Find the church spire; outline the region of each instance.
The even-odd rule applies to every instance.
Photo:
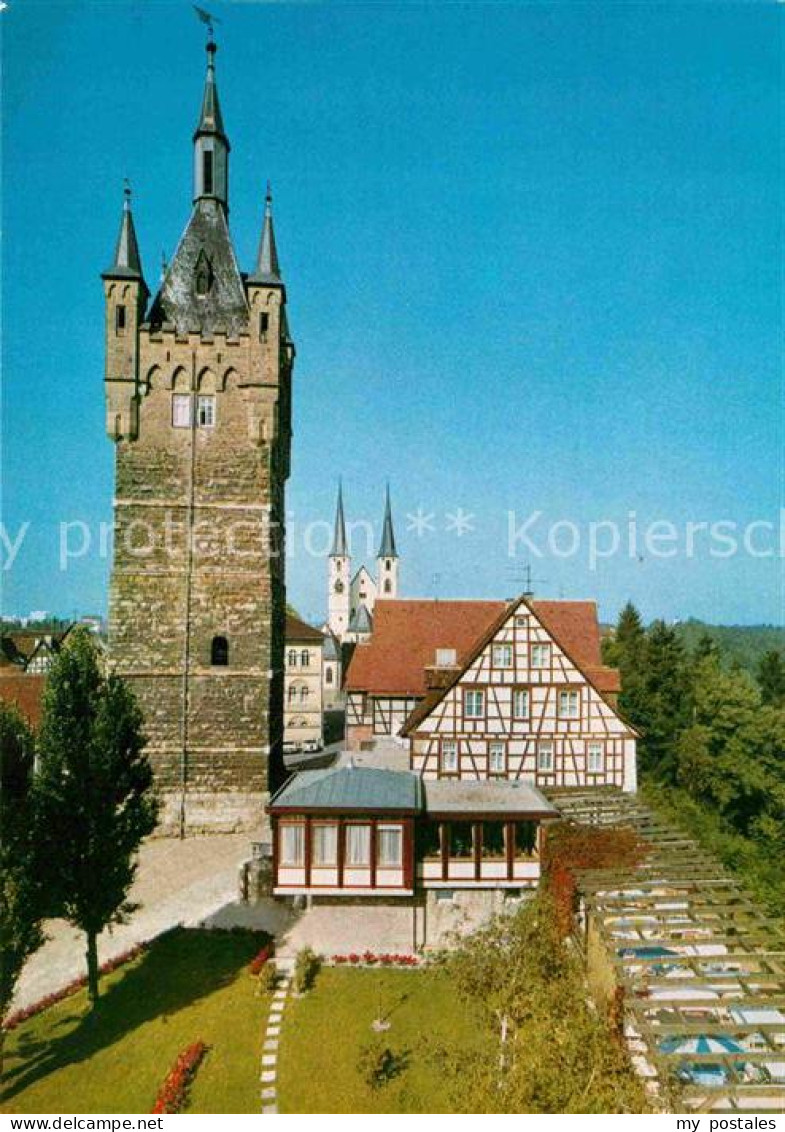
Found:
[[[207,44],[207,70],[200,117],[194,136],[194,202],[205,199],[218,201],[228,213],[228,157],[230,146],[224,128],[215,76],[215,57],[217,46],[211,37]]]
[[[143,280],[143,275],[140,255],[133,220],[131,208],[131,188],[126,180],[124,190],[123,211],[112,265],[104,273],[104,277],[109,276]]]
[[[255,270],[249,281],[254,283],[281,284],[281,276],[274,231],[272,205],[272,196],[271,187],[268,180],[265,202],[264,217]]]
[[[339,482],[333,542],[330,557],[347,557],[347,546],[343,503],[342,484]]]
[[[386,490],[385,512],[384,516],[382,538],[377,558],[396,558],[397,556],[393,527],[389,483]]]

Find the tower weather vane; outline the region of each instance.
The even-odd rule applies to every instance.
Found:
[[[194,10],[199,20],[207,27],[210,40],[214,38],[214,29],[213,24],[222,22],[219,19],[200,7],[193,5]]]

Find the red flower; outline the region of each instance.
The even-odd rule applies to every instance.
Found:
[[[187,1097],[187,1089],[207,1051],[207,1045],[200,1040],[187,1047],[178,1056],[172,1068],[160,1088],[151,1112],[172,1114],[180,1111]]]

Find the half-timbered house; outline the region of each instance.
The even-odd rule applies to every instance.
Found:
[[[404,725],[403,734],[410,742],[411,769],[425,778],[452,780],[522,779],[541,787],[615,786],[629,792],[636,790],[636,731],[620,716],[616,702],[618,673],[601,665],[596,609],[591,602],[532,602],[523,597],[503,610],[473,647],[463,667],[422,701]]]

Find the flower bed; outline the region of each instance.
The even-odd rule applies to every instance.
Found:
[[[9,1015],[2,1024],[3,1031],[9,1032],[25,1021],[51,1006],[56,1004],[79,991],[87,985],[87,975],[82,975],[68,983],[57,991],[51,993],[27,1007],[20,1009]],[[109,974],[137,957],[148,949],[151,941],[138,944],[108,960],[100,966],[99,971],[101,975]]]
[[[367,951],[361,954],[353,953],[346,955],[335,954],[331,958],[331,962],[336,965],[369,966],[398,967],[416,967],[421,965],[422,961],[416,956],[409,954],[396,954],[386,953],[378,954]]]
[[[187,1090],[208,1049],[205,1043],[200,1040],[186,1047],[178,1056],[172,1068],[160,1088],[151,1113],[164,1113],[169,1114],[178,1113],[182,1108],[187,1098]]]

